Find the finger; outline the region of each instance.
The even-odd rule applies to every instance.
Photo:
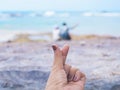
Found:
[[[71,66],[67,64],[65,64],[64,67],[67,77],[69,72],[70,72]]]
[[[77,69],[72,67],[69,72],[68,75],[68,79],[69,83],[71,81],[73,81],[75,75],[77,70],[79,69]]]
[[[63,46],[65,47],[62,48],[62,52],[64,63],[63,63],[65,66],[65,63],[69,49],[69,46],[67,44]]]
[[[74,80],[76,83],[78,81],[83,83],[84,84],[86,80],[86,78],[85,74],[81,72],[78,70],[75,75]]]
[[[80,79],[83,83],[84,82],[86,81],[86,77],[84,73],[81,72],[81,76]]]
[[[52,46],[54,53],[54,61],[53,66],[60,69],[63,68],[63,59],[62,52],[58,46],[56,45],[52,45]]]
[[[79,71],[80,78],[78,78],[78,80],[74,83],[77,85],[81,88],[82,87],[83,89],[85,84],[86,78],[85,74],[84,74],[80,72]]]
[[[77,76],[77,77],[74,81],[77,86],[78,84],[78,87],[83,88],[84,88],[85,83],[86,79],[85,74],[81,73],[83,72],[77,71],[75,76]]]
[[[77,70],[73,80],[76,82],[80,80],[81,76],[81,72],[78,70]]]

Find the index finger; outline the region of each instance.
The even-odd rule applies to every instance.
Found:
[[[62,52],[58,46],[56,45],[52,45],[52,46],[54,53],[54,60],[53,67],[61,69],[62,67],[63,69],[63,61],[64,63],[63,59]]]

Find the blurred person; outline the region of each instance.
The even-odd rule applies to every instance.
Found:
[[[77,27],[79,25],[77,24],[72,27],[68,27],[67,25],[68,24],[64,22],[63,24],[62,22],[62,27],[60,31],[60,35],[61,39],[66,40],[71,40],[71,37],[69,31]]]
[[[83,73],[79,71],[79,69],[73,67],[67,64],[65,64],[69,48],[68,44],[67,46],[66,44],[61,50],[57,45],[53,45],[52,47],[54,52],[54,61],[50,75],[46,85],[46,89],[44,90],[84,90],[85,81],[86,79],[85,74],[83,74]]]
[[[60,29],[57,25],[55,28],[55,30],[54,28],[52,35],[53,33],[52,37],[53,35],[53,40],[55,41],[59,41],[61,39],[60,36]]]

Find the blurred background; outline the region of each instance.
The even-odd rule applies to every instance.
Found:
[[[66,0],[67,1],[61,0],[43,0],[45,1],[37,0],[16,0],[18,1],[12,0],[13,1],[7,0],[3,0],[5,1],[0,1],[0,41],[5,41],[9,39],[13,38],[14,34],[19,33],[39,33],[52,32],[52,31],[56,25],[61,26],[62,21],[63,22],[65,22],[69,25],[67,26],[72,26],[75,24],[79,24],[77,28],[76,29],[71,31],[72,34],[85,35],[93,34],[100,35],[105,35],[120,36],[120,4],[119,6],[120,1],[118,0],[71,0],[72,1]],[[48,41],[48,37],[44,37],[45,41],[47,39]],[[41,38],[40,36],[38,37],[33,37],[36,38]]]
[[[78,68],[81,71],[86,74],[87,79],[85,87],[85,90],[120,90],[120,0],[0,0],[0,90],[45,90],[45,86],[50,72],[53,61],[53,52],[51,48],[52,44],[56,44],[60,47],[67,43],[70,47],[70,50],[67,59],[66,63]],[[59,28],[64,30],[63,25],[64,22],[64,27],[67,23],[67,30],[72,27],[76,26],[77,27],[67,32],[70,36],[72,40],[66,40],[62,39],[61,41],[58,40]]]

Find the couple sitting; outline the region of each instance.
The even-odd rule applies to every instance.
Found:
[[[68,27],[66,23],[63,23],[61,28],[57,27],[53,30],[53,39],[54,41],[65,40],[71,40],[71,35],[70,37],[69,31],[75,28],[77,25],[76,25],[72,27]]]

